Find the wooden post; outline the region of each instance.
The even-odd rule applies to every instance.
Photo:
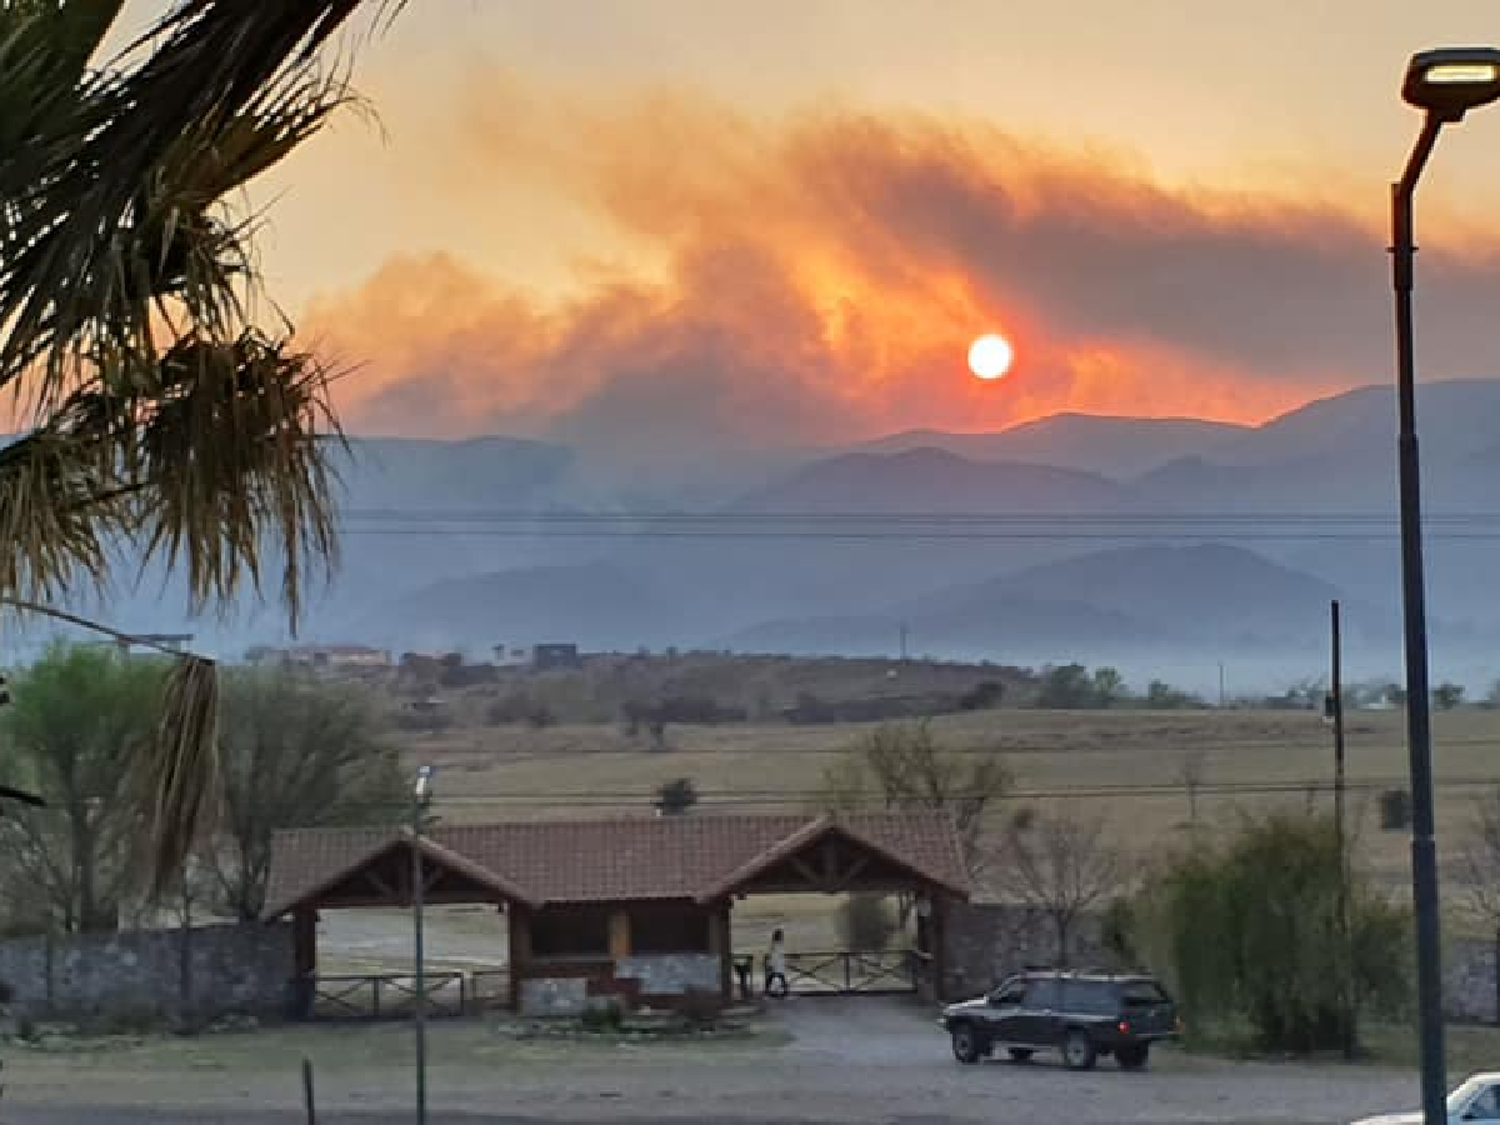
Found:
[[[521,1007],[521,987],[530,957],[530,912],[522,907],[513,904],[506,907],[509,941],[508,949],[510,1006],[512,1011],[519,1012]]]
[[[734,1000],[733,983],[730,913],[731,905],[727,898],[712,909],[709,919],[709,930],[710,952],[718,957],[720,965],[721,989],[721,996],[726,1005]]]
[[[940,891],[931,891],[929,895],[931,910],[929,930],[931,949],[930,969],[933,979],[934,999],[939,1002],[947,1001],[946,976],[947,970],[948,918],[948,896]]]
[[[624,909],[617,909],[609,916],[609,953],[611,960],[616,961],[629,957],[631,952],[631,930],[629,913]]]
[[[302,1064],[302,1072],[305,1113],[307,1125],[316,1125],[316,1111],[314,1085],[313,1065],[309,1058],[304,1057]]]
[[[314,980],[317,968],[317,914],[314,908],[308,905],[300,905],[294,909],[292,917],[294,970],[292,1014],[294,1019],[309,1019],[312,1014],[315,991]]]

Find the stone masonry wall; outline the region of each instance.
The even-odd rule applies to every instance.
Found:
[[[950,903],[946,920],[944,997],[960,998],[978,995],[999,984],[1005,978],[1029,967],[1060,964],[1054,927],[1045,914],[1025,907],[1000,903]],[[1107,958],[1100,941],[1100,924],[1096,916],[1085,916],[1075,923],[1068,963],[1080,969],[1107,966]]]
[[[189,944],[191,1002],[184,1006],[182,990],[182,933],[178,930],[154,930],[55,937],[27,937],[0,942],[0,979],[14,990],[13,1012],[37,1018],[87,1019],[152,1018],[187,1014],[203,1020],[234,1014],[275,1017],[286,1013],[294,964],[290,924],[209,925],[192,929]]]
[[[690,992],[709,992],[717,995],[721,988],[721,971],[718,957],[711,954],[668,954],[636,955],[620,959],[616,964],[615,975],[617,979],[630,979],[638,982],[640,994],[648,996],[684,996]]]

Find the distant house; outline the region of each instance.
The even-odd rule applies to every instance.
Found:
[[[273,658],[281,663],[322,669],[387,668],[393,666],[390,651],[366,646],[333,644],[329,645],[305,645],[276,650]]]
[[[498,667],[526,667],[532,662],[532,653],[529,648],[499,644],[492,647],[493,663]]]
[[[547,643],[535,645],[532,651],[532,667],[540,671],[563,669],[576,669],[582,666],[578,645],[570,643]]]

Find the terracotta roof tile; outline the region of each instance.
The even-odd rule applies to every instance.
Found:
[[[951,820],[946,814],[919,812],[857,815],[833,819],[791,815],[701,815],[603,820],[562,820],[434,827],[430,834],[432,843],[492,876],[492,883],[529,904],[711,897],[727,893],[762,866],[829,831],[840,830],[910,868],[922,878],[963,895],[970,887]],[[267,915],[281,914],[303,899],[315,899],[319,892],[405,835],[394,829],[331,828],[278,832],[274,839]]]

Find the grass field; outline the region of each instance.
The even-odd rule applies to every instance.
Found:
[[[931,725],[942,742],[958,750],[1001,753],[1015,778],[1014,791],[996,810],[997,817],[1019,806],[1062,802],[1107,819],[1121,849],[1145,854],[1182,835],[1191,807],[1181,777],[1189,758],[1200,758],[1199,826],[1233,825],[1236,811],[1315,802],[1331,806],[1332,738],[1328,727],[1314,713],[1277,711],[1079,712],[1000,710],[936,718]],[[811,807],[825,771],[869,728],[862,726],[737,725],[669,728],[667,750],[659,751],[611,726],[484,729],[412,739],[406,746],[408,757],[439,766],[438,811],[451,822],[567,815],[627,815],[647,813],[656,785],[675,777],[692,777],[702,797],[700,811],[768,811]],[[1407,836],[1380,830],[1376,797],[1384,789],[1403,786],[1407,770],[1403,713],[1359,712],[1347,720],[1349,806],[1360,862],[1380,875],[1396,879],[1405,872]],[[1475,804],[1500,785],[1500,712],[1464,710],[1438,714],[1435,725],[1439,833],[1450,851],[1473,816]]]

